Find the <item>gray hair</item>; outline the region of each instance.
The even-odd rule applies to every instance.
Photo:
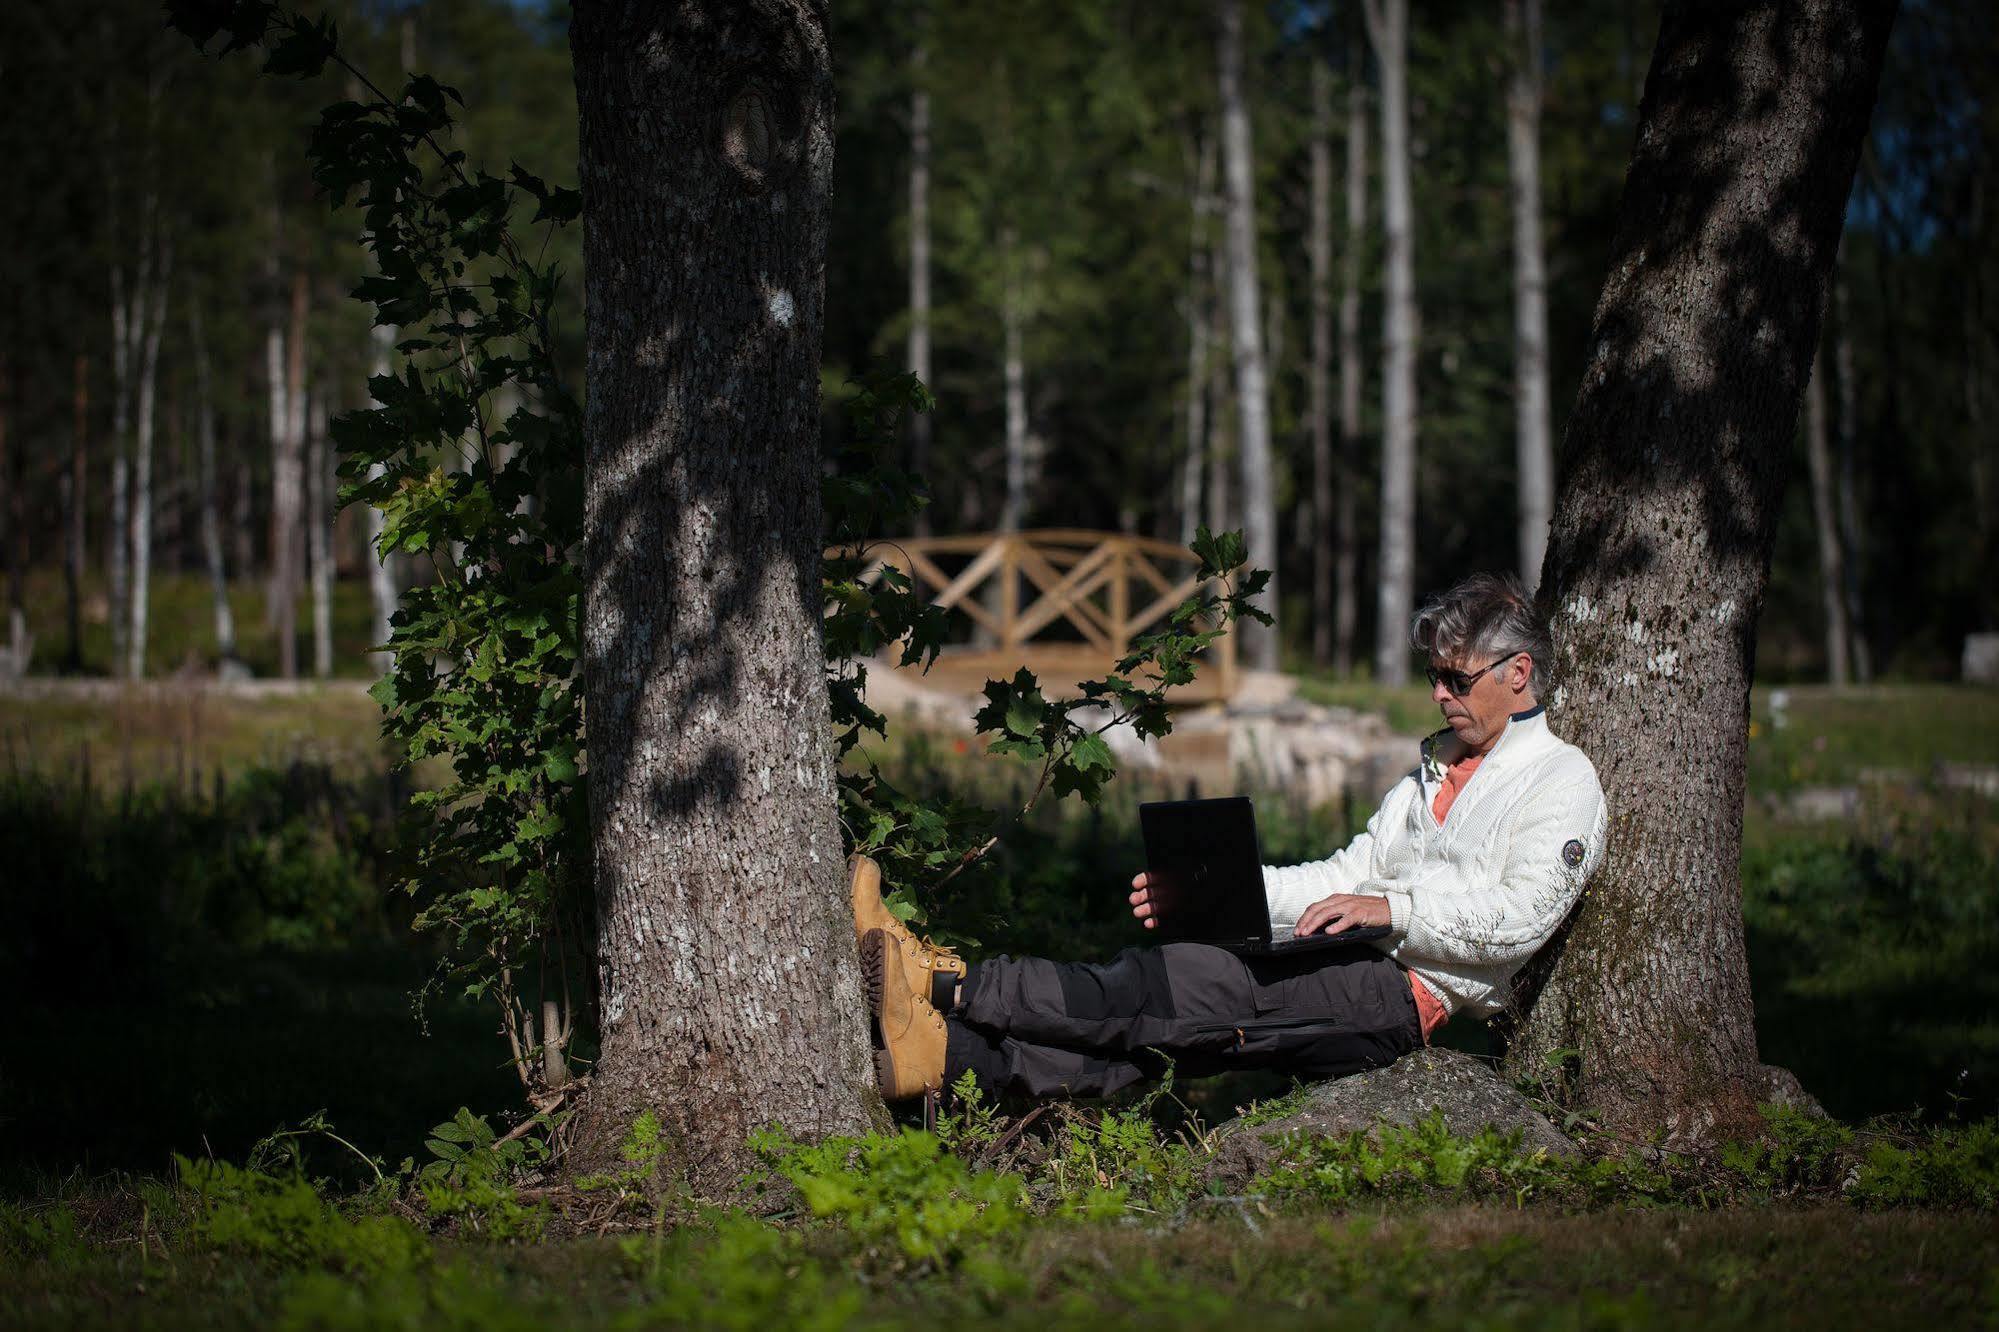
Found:
[[[1538,700],[1545,692],[1553,648],[1548,629],[1518,577],[1478,572],[1425,603],[1412,619],[1411,641],[1419,652],[1475,670],[1508,652],[1526,652],[1532,660],[1531,684]]]

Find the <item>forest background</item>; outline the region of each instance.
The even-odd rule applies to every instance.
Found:
[[[159,673],[241,656],[256,674],[367,673],[369,528],[364,508],[333,517],[324,421],[361,404],[382,350],[348,291],[362,274],[354,223],[316,201],[298,148],[326,90],[198,64],[140,3],[22,9],[6,21],[17,96],[2,133],[24,182],[4,203],[10,304],[0,334],[10,644],[34,672]],[[917,441],[938,533],[1069,525],[1189,539],[1195,524],[1242,525],[1211,35],[1197,6],[1053,3],[999,8],[852,4],[834,11],[839,127],[827,278],[825,429],[836,437],[850,376],[873,361],[911,358],[912,124],[927,121],[930,381],[941,403]],[[1975,4],[1918,3],[1898,21],[1849,224],[1760,629],[1758,679],[1954,677],[1966,634],[1999,626],[1989,409],[1995,348],[1990,18]],[[1367,43],[1356,14],[1280,4],[1252,14],[1246,35],[1277,549],[1285,659],[1365,670],[1374,655],[1381,550],[1381,155]],[[1408,55],[1416,322],[1414,587],[1420,595],[1468,568],[1518,568],[1513,229],[1508,200],[1508,90],[1521,48],[1495,4],[1418,5]],[[1573,401],[1656,18],[1647,4],[1565,3],[1544,14],[1539,132],[1552,439]],[[471,0],[354,7],[342,33],[364,68],[420,68],[471,92],[461,144],[477,163],[573,180],[576,148],[564,9]],[[1332,162],[1330,301],[1340,300],[1346,255],[1357,256],[1359,430],[1335,441],[1328,513],[1314,496],[1312,162],[1316,136]],[[580,243],[573,230],[551,241],[565,272],[558,327],[571,365],[582,355]],[[1364,123],[1364,223],[1347,234],[1346,141],[1357,108]],[[216,569],[241,592],[262,585],[220,640],[203,582]],[[378,598],[423,572],[392,560]],[[1823,462],[1817,511],[1807,461],[1813,439]],[[204,548],[204,502],[217,518],[212,555]],[[1321,548],[1348,557],[1315,579]]]

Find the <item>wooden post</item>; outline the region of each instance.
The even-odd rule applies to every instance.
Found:
[[[1014,534],[1004,533],[995,538],[1001,544],[1003,553],[1000,565],[1002,581],[1000,599],[1001,623],[1001,647],[1009,652],[1018,646],[1017,624],[1018,620],[1018,568],[1019,560],[1018,539]]]
[[[1130,649],[1129,616],[1129,563],[1132,544],[1123,538],[1115,538],[1113,544],[1112,568],[1110,579],[1110,605],[1111,633],[1116,652],[1121,656]]]

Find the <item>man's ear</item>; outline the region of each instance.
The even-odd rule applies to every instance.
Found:
[[[1515,693],[1524,692],[1531,683],[1535,661],[1530,654],[1523,653],[1516,656],[1508,669],[1509,685]]]

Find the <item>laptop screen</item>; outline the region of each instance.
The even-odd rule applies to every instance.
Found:
[[[1245,796],[1214,799],[1144,803],[1139,807],[1149,872],[1155,881],[1153,898],[1160,942],[1200,941],[1231,945],[1268,943],[1268,915],[1263,886],[1260,853],[1251,803]]]

